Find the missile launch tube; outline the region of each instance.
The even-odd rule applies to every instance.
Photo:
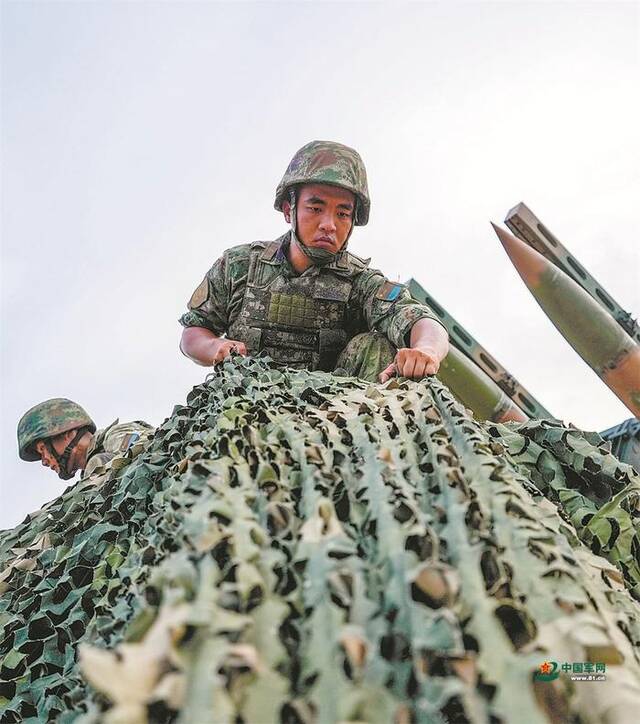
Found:
[[[493,225],[494,229],[513,264],[538,303],[556,327],[575,350],[633,413],[636,417],[640,417],[640,347],[598,303],[577,283],[554,264],[528,245],[505,230]]]
[[[496,360],[489,353],[486,349],[479,344],[465,328],[458,322],[414,279],[410,279],[407,285],[412,296],[416,299],[427,304],[443,323],[449,334],[451,342],[457,347],[501,389],[505,392],[528,417],[553,419],[554,417],[531,393]]]
[[[477,420],[488,420],[497,422],[516,421],[525,421],[529,419],[496,384],[478,366],[455,347],[451,345],[447,356],[441,363],[437,377],[450,388],[452,392],[466,407],[470,408]]]
[[[540,221],[526,205],[521,202],[509,211],[505,219],[505,223],[515,235],[551,261],[569,276],[575,280],[597,303],[609,313],[617,322],[636,342],[640,342],[640,328],[629,312],[625,311],[600,284]]]

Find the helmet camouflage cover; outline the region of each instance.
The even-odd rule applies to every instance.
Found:
[[[33,461],[38,460],[40,456],[34,451],[33,446],[39,440],[55,436],[79,427],[89,427],[91,432],[95,432],[96,428],[95,424],[82,407],[76,403],[65,398],[54,398],[38,404],[26,412],[19,421],[17,433],[20,458],[26,461]]]
[[[275,208],[281,212],[283,202],[287,197],[288,190],[295,185],[308,183],[329,184],[346,189],[354,193],[357,199],[355,225],[366,225],[369,216],[370,204],[365,166],[357,151],[340,143],[316,140],[306,144],[294,156],[276,190]]]

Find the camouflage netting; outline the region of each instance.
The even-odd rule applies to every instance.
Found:
[[[414,722],[632,722],[640,700],[638,569],[638,474],[609,455],[601,440],[552,423],[531,423],[520,427],[475,423],[436,379],[424,384],[393,380],[384,387],[320,373],[274,371],[264,360],[237,359],[226,363],[208,382],[195,388],[146,445],[133,449],[94,476],[95,486],[78,484],[0,539],[0,617],[3,627],[0,705],[3,721],[162,722]],[[606,663],[606,682],[539,681],[533,676],[544,660]]]

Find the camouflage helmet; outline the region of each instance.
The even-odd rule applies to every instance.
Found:
[[[33,446],[37,441],[58,435],[73,429],[81,427],[88,427],[92,433],[96,431],[96,425],[81,406],[74,402],[65,398],[53,398],[45,401],[31,408],[23,415],[18,424],[17,434],[20,458],[26,461],[36,461],[41,457],[34,451]]]
[[[282,204],[287,198],[287,191],[295,185],[309,183],[328,184],[346,189],[355,194],[357,201],[354,225],[364,225],[368,222],[370,203],[365,166],[357,151],[340,143],[316,140],[308,143],[296,152],[276,190],[274,206],[277,210],[282,211]]]

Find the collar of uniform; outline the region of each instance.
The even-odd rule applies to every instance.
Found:
[[[291,242],[291,230],[267,245],[260,256],[261,262],[276,266],[284,266],[283,270],[287,276],[299,276],[292,267],[287,255],[288,250]],[[349,275],[353,272],[350,262],[350,254],[347,250],[342,250],[336,254],[335,259],[325,266],[320,267],[313,265],[303,272],[303,275],[312,276],[320,273],[326,270]],[[366,266],[369,260],[360,260]]]
[[[272,265],[280,265],[288,262],[286,254],[290,240],[290,232],[288,232],[274,241],[268,243],[260,255],[260,261]]]
[[[342,271],[346,271],[350,269],[349,260],[349,254],[346,250],[342,250],[336,254],[334,260],[327,264],[324,268],[333,270]]]
[[[260,262],[273,266],[278,266],[282,267],[281,273],[286,277],[295,277],[299,275],[293,268],[287,256],[288,249],[291,241],[291,232],[289,231],[274,241],[270,242],[264,249],[260,256]]]
[[[290,244],[291,238],[291,232],[287,232],[284,236],[278,239],[279,245],[275,255],[275,259],[279,263],[288,263],[287,252]]]

